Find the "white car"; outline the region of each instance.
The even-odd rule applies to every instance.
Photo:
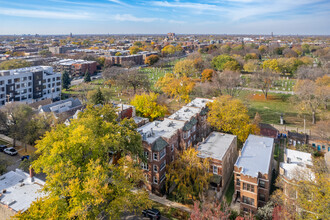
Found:
[[[12,147],[4,149],[4,153],[5,153],[12,156],[16,155],[19,153]]]

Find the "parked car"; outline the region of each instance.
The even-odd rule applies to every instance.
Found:
[[[0,152],[3,152],[5,148],[6,150],[7,146],[5,145],[0,145]]]
[[[18,152],[12,147],[4,149],[4,151],[5,153],[10,155],[13,156],[18,154]]]
[[[151,219],[155,219],[159,220],[161,217],[160,211],[157,209],[146,209],[148,210],[143,210],[142,213],[145,217],[149,217]]]
[[[21,159],[22,161],[26,159],[28,160],[29,159],[29,155],[25,155],[21,157]]]

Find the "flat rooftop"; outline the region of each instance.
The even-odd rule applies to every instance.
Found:
[[[207,104],[207,103],[212,102],[214,101],[212,99],[200,98],[195,98],[195,99],[186,105],[186,106],[191,107],[205,108]]]
[[[272,161],[272,156],[274,141],[274,139],[272,138],[265,137],[253,135],[249,135],[249,136],[245,142],[241,151],[241,157],[240,155],[234,165],[242,169],[241,173],[253,177],[258,177],[259,172],[263,174],[268,174],[270,164]]]
[[[45,71],[49,74],[56,74],[53,72],[53,68],[50,66],[31,66],[33,67],[28,67],[16,69],[8,70],[0,70],[0,77],[2,76],[17,75],[21,74],[34,72]]]
[[[39,191],[42,189],[45,182],[33,176],[33,182],[29,175],[21,170],[17,169],[15,171],[11,171],[1,176],[0,177],[0,189],[2,193],[0,197],[0,202],[5,205],[16,211],[24,211],[30,207],[31,203],[35,201],[39,198],[45,196],[45,194]]]
[[[94,61],[79,60],[67,59],[62,59],[64,60],[57,61],[52,64],[55,65],[66,65],[81,64],[90,64],[96,62]]]
[[[156,121],[148,123],[138,128],[138,132],[140,132],[142,136],[144,133],[146,136],[146,140],[149,144],[153,143],[156,139],[160,137],[169,138],[173,136],[178,130],[183,128],[185,124],[185,122],[184,121],[180,121],[168,119],[167,118],[163,120],[165,121]]]
[[[185,106],[167,118],[172,119],[184,121],[190,121],[191,118],[196,116],[197,114],[201,112],[201,108],[195,107],[189,107]]]
[[[205,158],[209,158],[216,159],[222,161],[224,156],[232,143],[236,137],[235,135],[227,134],[216,132],[212,132],[206,139],[206,140],[197,146],[198,152],[198,157]]]
[[[300,176],[304,175],[305,177],[314,179],[314,175],[308,167],[308,166],[312,166],[312,155],[309,153],[302,152],[297,150],[285,149],[285,153],[286,155],[287,161],[282,162],[281,161],[280,166],[284,171],[284,176],[290,179],[293,179],[299,175]]]

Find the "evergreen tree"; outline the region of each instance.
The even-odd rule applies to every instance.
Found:
[[[87,82],[85,83],[90,82],[91,82],[91,78],[88,70],[87,70],[84,77],[84,82]]]
[[[71,84],[71,79],[68,73],[69,72],[64,71],[62,75],[62,88],[65,89],[69,89],[69,87]]]
[[[102,106],[105,102],[105,99],[102,92],[101,91],[99,87],[97,91],[92,97],[92,100],[91,100],[94,105],[102,104]]]

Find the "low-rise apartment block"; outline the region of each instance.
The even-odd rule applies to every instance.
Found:
[[[30,67],[18,69],[0,71],[0,106],[5,105],[6,102],[15,102],[31,103],[46,99],[56,99],[60,98],[61,92],[61,74],[54,72],[52,67],[46,66],[33,66],[35,67]]]
[[[235,164],[234,169],[235,190],[236,200],[240,200],[240,207],[242,211],[255,213],[258,207],[264,206],[269,199],[269,195],[270,191],[273,168],[274,139],[271,138],[253,135],[249,135],[249,136],[244,144],[242,149],[239,153],[239,156]]]
[[[196,107],[185,106],[169,117],[164,119],[164,121],[155,121],[141,126],[138,130],[142,137],[143,145],[147,159],[147,163],[142,163],[141,166],[145,171],[144,172],[145,176],[148,181],[146,187],[151,191],[155,193],[161,194],[163,188],[165,183],[165,170],[166,165],[174,161],[178,152],[186,149],[190,146],[193,146],[197,141],[198,134],[205,134],[208,132],[197,130],[206,127],[204,126],[198,126],[206,123],[206,103],[213,101],[209,99],[202,99],[198,98],[187,105],[195,103]],[[202,117],[204,121],[200,121]]]
[[[68,72],[70,76],[82,76],[86,74],[87,71],[89,74],[93,74],[96,72],[97,68],[97,62],[95,61],[76,60],[70,59],[65,59],[63,60],[57,61],[52,63],[52,65],[55,71],[63,73],[64,72]]]
[[[210,162],[209,172],[214,174],[211,180],[211,187],[218,191],[219,199],[229,183],[231,178],[238,153],[237,152],[237,136],[233,135],[216,132],[212,132],[205,140],[197,145],[198,157],[203,158],[208,158]]]

